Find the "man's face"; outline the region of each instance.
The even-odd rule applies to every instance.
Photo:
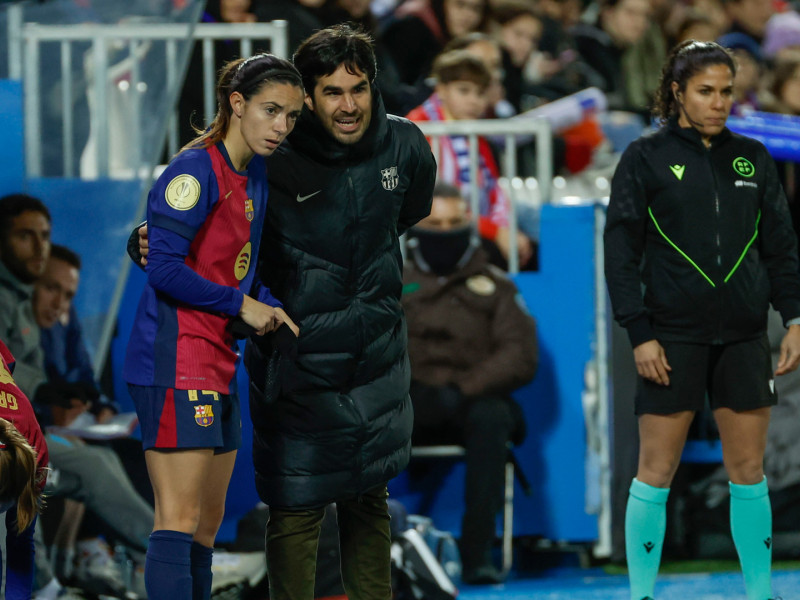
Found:
[[[50,251],[50,238],[51,226],[45,214],[37,211],[26,211],[13,218],[10,229],[4,239],[0,241],[0,259],[13,275],[26,284],[32,283],[41,276],[44,271]]]
[[[433,199],[430,214],[419,222],[416,227],[427,230],[444,232],[465,227],[470,224],[470,218],[466,201],[462,198],[458,196],[453,197],[447,196],[434,196]]]
[[[473,82],[464,80],[465,81],[455,81],[444,84],[438,84],[435,89],[448,116],[456,120],[470,120],[479,119],[485,111],[488,105],[487,89]]]
[[[34,316],[40,328],[47,329],[55,325],[57,321],[69,311],[73,299],[77,291],[79,282],[79,270],[70,264],[58,258],[51,258],[47,263],[44,273],[36,282],[34,290],[33,302]]]
[[[355,73],[349,73],[343,63],[332,74],[318,78],[311,95],[306,95],[306,104],[316,115],[325,129],[339,142],[345,144],[353,144],[359,141],[367,130],[371,120],[372,98],[370,85],[366,75],[357,68]]]

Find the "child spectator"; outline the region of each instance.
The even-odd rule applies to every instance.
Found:
[[[476,120],[483,115],[488,103],[487,90],[491,82],[491,74],[483,62],[465,50],[456,50],[439,55],[434,63],[433,74],[436,82],[435,91],[424,103],[410,112],[407,116],[412,121]],[[508,225],[509,199],[498,184],[499,170],[488,142],[483,138],[478,138],[478,159],[479,167],[477,183],[480,198],[478,227],[481,237],[489,243],[488,247],[496,262],[507,262],[510,250],[510,230]],[[439,180],[458,186],[464,196],[469,194],[471,179],[468,138],[460,136],[440,136],[437,160]],[[532,241],[518,231],[517,244],[520,265],[526,265],[533,255]]]

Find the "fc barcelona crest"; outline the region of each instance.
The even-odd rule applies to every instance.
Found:
[[[252,221],[254,217],[254,207],[253,200],[248,197],[245,201],[245,215],[248,221]]]
[[[212,405],[198,405],[194,407],[195,409],[195,420],[197,424],[203,427],[208,427],[213,423],[214,417],[212,409]]]
[[[396,165],[389,168],[381,170],[381,181],[383,188],[389,191],[394,190],[397,186],[399,182],[399,178]]]

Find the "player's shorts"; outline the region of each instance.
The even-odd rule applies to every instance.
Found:
[[[768,337],[764,336],[756,339],[720,345],[661,342],[672,371],[668,372],[670,385],[662,386],[639,376],[635,406],[635,414],[670,414],[683,411],[699,411],[704,408],[706,393],[712,410],[723,407],[738,411],[752,410],[777,404],[778,399],[775,391],[771,352]]]
[[[185,390],[128,384],[141,427],[143,449],[171,449],[214,448],[216,454],[237,450],[241,445],[241,422],[239,398],[237,394],[229,395],[211,391],[195,390]]]

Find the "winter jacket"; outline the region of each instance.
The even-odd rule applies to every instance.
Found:
[[[244,361],[251,376],[251,411],[254,427],[253,454],[258,494],[268,505],[292,508],[319,507],[337,499],[353,496],[385,483],[407,466],[413,415],[408,393],[409,381],[406,329],[401,306],[402,264],[398,236],[429,213],[436,167],[426,140],[417,127],[405,119],[386,115],[378,92],[373,89],[372,122],[362,139],[354,145],[342,145],[327,133],[314,115],[306,109],[286,142],[268,160],[270,199],[262,244],[259,274],[301,329],[295,348],[281,351],[278,384],[270,367],[263,373],[270,354],[269,339],[249,344]]]
[[[674,117],[656,133],[633,142],[624,153],[613,178],[605,232],[605,272],[615,318],[627,328],[633,347],[651,339],[717,344],[757,338],[766,331],[767,312],[770,300],[785,321],[800,316],[800,281],[796,243],[787,204],[773,161],[761,143],[723,129],[706,148],[696,128],[681,128]]]
[[[408,324],[409,352],[413,380],[431,386],[455,385],[466,396],[500,395],[506,396],[532,379],[537,369],[538,355],[535,321],[518,302],[518,292],[513,282],[501,271],[488,263],[485,253],[479,249],[465,265],[449,275],[440,277],[419,267],[412,259],[406,262],[404,274],[403,301]]]

